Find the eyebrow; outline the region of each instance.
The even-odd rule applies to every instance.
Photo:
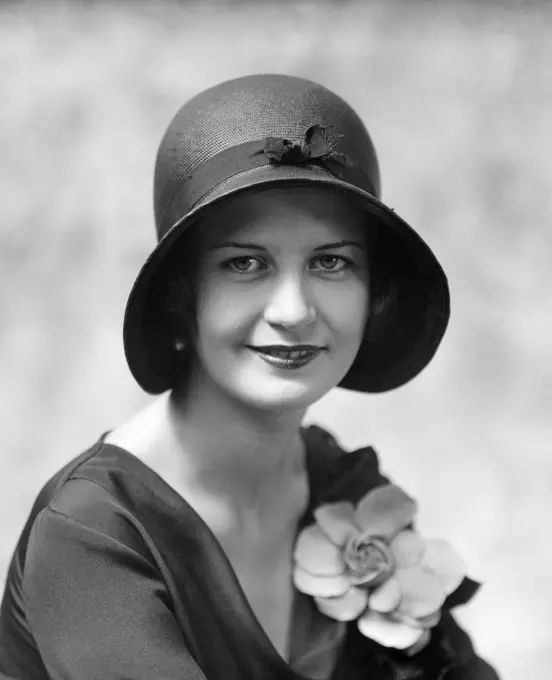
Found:
[[[342,241],[334,242],[317,247],[313,250],[318,251],[329,249],[341,248],[349,246],[353,246],[358,248],[363,249],[362,244],[356,241],[348,240],[344,240]]]
[[[236,248],[259,251],[265,251],[265,248],[256,244],[248,243],[233,242],[229,241],[209,248],[209,250],[214,250],[231,247]],[[334,249],[343,248],[348,246],[352,246],[363,249],[362,244],[356,241],[347,240],[343,240],[322,245],[314,248],[314,251],[321,251],[329,249]]]

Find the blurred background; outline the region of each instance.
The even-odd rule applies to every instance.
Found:
[[[437,357],[421,376],[403,388],[384,395],[360,396],[337,390],[313,407],[308,418],[332,430],[348,448],[373,443],[386,471],[420,501],[419,527],[427,536],[446,536],[466,558],[471,576],[485,583],[475,600],[458,614],[479,648],[506,679],[545,677],[552,662],[552,554],[545,530],[552,512],[552,302],[552,190],[552,7],[544,2],[453,2],[390,0],[383,2],[204,2],[193,3],[7,2],[0,5],[0,572],[2,582],[12,551],[37,491],[51,474],[150,399],[134,384],[123,358],[121,327],[126,297],[141,264],[153,246],[152,173],[157,144],[177,108],[197,91],[227,78],[260,71],[276,71],[313,78],[338,92],[360,112],[373,136],[381,161],[384,200],[421,232],[442,262],[450,280],[453,312],[450,327]]]

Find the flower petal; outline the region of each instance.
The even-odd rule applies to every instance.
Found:
[[[314,512],[314,516],[321,529],[336,546],[342,547],[349,537],[359,533],[359,528],[355,522],[355,512],[353,504],[349,502],[344,501],[342,502],[330,503],[319,506]]]
[[[412,523],[417,509],[416,503],[401,489],[394,485],[385,485],[372,490],[361,499],[356,508],[356,521],[363,531],[375,536],[390,538],[394,537],[399,531]]]
[[[398,581],[394,578],[390,578],[384,583],[373,591],[369,597],[369,605],[371,609],[380,613],[385,613],[390,612],[399,606],[402,596],[401,588]]]
[[[425,543],[418,534],[410,530],[406,530],[400,532],[392,541],[390,546],[395,557],[398,567],[410,567],[418,564],[421,560],[426,548]]]
[[[293,573],[293,582],[297,589],[304,593],[314,596],[325,597],[342,596],[350,589],[351,585],[345,576],[335,576],[331,577],[319,576],[313,576],[297,565]]]
[[[441,610],[439,609],[431,614],[417,619],[417,623],[425,629],[432,628],[438,624],[441,618]]]
[[[400,621],[412,627],[428,629],[433,627],[439,623],[441,616],[441,611],[440,609],[430,614],[422,617],[415,618],[404,613],[399,610],[393,611],[390,616],[395,620]]]
[[[445,541],[440,539],[426,540],[426,550],[421,563],[426,565],[436,573],[447,595],[453,592],[461,584],[466,572],[466,566],[463,560],[450,545]]]
[[[414,618],[423,617],[433,613],[440,608],[444,601],[446,596],[444,589],[439,579],[432,570],[422,564],[405,569],[398,569],[394,577],[399,581],[402,593],[402,599],[398,611]]]
[[[431,640],[431,634],[429,630],[424,630],[421,636],[415,644],[410,647],[406,648],[404,651],[408,656],[412,656],[423,650]]]
[[[368,594],[366,590],[360,588],[352,587],[344,596],[328,598],[318,597],[314,598],[319,610],[327,616],[342,621],[348,621],[356,619],[366,608],[368,599]]]
[[[369,611],[358,619],[358,629],[362,634],[387,647],[402,649],[408,648],[415,644],[422,636],[424,631],[420,628],[413,628],[404,623],[391,620],[388,616],[373,611]]]
[[[297,563],[306,571],[313,575],[328,576],[333,576],[341,574],[345,572],[345,566],[340,549],[331,542],[320,528],[316,525],[311,525],[300,532],[295,545],[294,556]]]

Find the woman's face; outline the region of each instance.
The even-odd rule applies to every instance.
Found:
[[[319,399],[345,376],[359,349],[366,320],[369,294],[364,217],[337,192],[306,188],[272,189],[239,197],[212,212],[200,231],[200,252],[197,282],[197,326],[196,349],[199,373],[205,388],[209,385],[233,398],[253,406],[271,410],[305,408]]]

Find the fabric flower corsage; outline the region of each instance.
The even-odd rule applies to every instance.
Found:
[[[294,552],[295,564],[293,579],[297,589],[313,597],[319,609],[327,616],[342,621],[357,620],[357,626],[362,634],[385,646],[404,650],[408,655],[420,651],[430,639],[430,629],[439,622],[441,608],[445,600],[462,582],[465,572],[464,563],[449,544],[441,540],[424,540],[411,528],[417,508],[415,501],[397,486],[388,484],[374,489],[365,495],[356,506],[347,501],[323,504],[314,511],[315,523],[302,530],[297,539]]]

